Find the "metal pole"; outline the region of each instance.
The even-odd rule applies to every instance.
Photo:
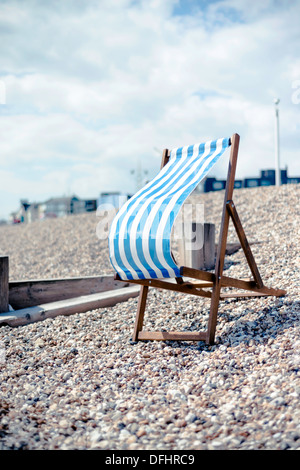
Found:
[[[281,184],[280,164],[280,160],[279,139],[279,112],[278,105],[280,100],[277,98],[278,99],[274,99],[275,107],[275,166],[276,182],[276,186],[280,186]]]

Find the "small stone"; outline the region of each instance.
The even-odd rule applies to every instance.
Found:
[[[213,440],[209,445],[209,448],[216,450],[221,450],[225,448],[223,443],[221,441],[217,440]]]
[[[110,444],[108,440],[103,440],[98,443],[98,447],[102,449],[108,449],[110,448]]]
[[[175,438],[176,437],[172,435],[168,435],[164,437],[163,440],[163,441],[167,443],[174,442]]]
[[[147,434],[146,430],[144,429],[146,428],[141,428],[136,432],[136,436],[139,438]]]
[[[193,423],[196,419],[197,421],[197,416],[193,413],[187,413],[189,414],[185,417],[185,421],[188,423]]]
[[[68,428],[69,426],[69,422],[65,419],[61,419],[63,420],[59,421],[59,426],[63,428]]]
[[[39,338],[35,341],[34,346],[37,348],[43,348],[45,344],[45,343],[42,338]]]
[[[97,443],[104,438],[103,437],[103,436],[101,432],[97,429],[95,429],[90,435],[90,441],[93,443]]]
[[[186,420],[184,419],[180,419],[176,421],[174,422],[176,423],[174,423],[176,427],[181,428],[186,426],[187,424]]]

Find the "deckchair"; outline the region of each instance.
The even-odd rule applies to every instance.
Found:
[[[161,169],[158,175],[124,204],[114,218],[110,228],[109,239],[109,250],[111,263],[116,272],[115,279],[123,282],[140,284],[141,286],[132,341],[149,340],[203,341],[209,344],[214,344],[217,321],[217,317],[220,300],[231,297],[282,296],[287,293],[283,290],[266,287],[263,282],[232,198],[233,194],[240,136],[235,134],[230,138],[224,138],[199,144],[163,151]],[[178,266],[171,250],[171,232],[175,219],[188,196],[208,173],[229,147],[231,147],[216,259],[214,273],[186,266]],[[210,308],[207,331],[143,331],[144,314],[149,287],[170,290],[192,295],[210,298]],[[223,276],[224,263],[230,217],[232,220],[242,248],[254,279],[246,280]],[[240,291],[222,293],[221,288],[232,287]]]

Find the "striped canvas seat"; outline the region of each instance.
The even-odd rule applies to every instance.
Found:
[[[109,252],[112,265],[122,280],[165,278],[172,278],[180,276],[179,268],[176,264],[171,253],[171,231],[176,217],[185,201],[198,184],[208,173],[231,143],[229,138],[223,138],[217,140],[171,150],[169,162],[161,170],[156,177],[124,204],[115,217],[110,228],[109,241]]]

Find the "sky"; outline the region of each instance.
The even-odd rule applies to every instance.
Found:
[[[146,178],[154,177],[159,170],[162,150],[228,137],[236,132],[241,136],[237,177],[258,176],[261,169],[275,168],[275,123],[274,98],[279,98],[280,148],[281,168],[288,166],[289,176],[300,176],[300,30],[299,26],[300,4],[299,0],[117,0],[54,0],[47,2],[40,0],[0,0],[0,218],[7,218],[11,212],[18,209],[20,199],[27,199],[31,202],[41,202],[55,196],[76,195],[81,198],[97,198],[101,192],[114,191],[135,193],[139,171]],[[222,161],[211,176],[226,178],[226,159]]]

